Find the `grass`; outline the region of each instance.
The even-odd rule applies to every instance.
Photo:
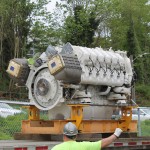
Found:
[[[8,140],[13,139],[13,137],[14,133],[21,132],[21,126],[22,120],[26,120],[28,119],[28,115],[27,113],[25,114],[18,114],[13,116],[9,116],[6,118],[4,118],[0,117],[0,140]],[[40,118],[44,120],[47,120],[48,118],[48,117],[47,113],[43,111],[43,112],[40,113]]]
[[[7,134],[8,133],[4,133],[4,131],[0,131],[0,140],[10,140],[14,138],[12,136]]]
[[[146,120],[142,122],[141,123],[141,130],[142,136],[150,136],[150,120]]]
[[[139,106],[150,106],[150,85],[144,85],[142,84],[138,85],[138,83],[135,87],[136,101]]]

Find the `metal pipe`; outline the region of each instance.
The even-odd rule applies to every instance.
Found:
[[[100,95],[103,96],[101,95],[106,95],[110,92],[111,88],[111,87],[108,86],[106,90],[107,91],[101,92],[98,94]]]
[[[141,136],[141,127],[140,114],[140,108],[139,107],[137,108],[138,112],[138,128],[139,136]]]

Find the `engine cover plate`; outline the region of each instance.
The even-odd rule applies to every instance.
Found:
[[[33,90],[32,88],[34,101],[35,102],[37,107],[41,109],[41,108],[44,109],[44,108],[48,110],[54,107],[58,104],[59,104],[61,99],[62,99],[62,88],[59,83],[59,81],[55,80],[54,76],[52,76],[49,72],[48,68],[45,68],[39,72],[35,78],[34,83]]]

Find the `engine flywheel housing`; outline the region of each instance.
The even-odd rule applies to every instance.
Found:
[[[33,92],[33,96],[35,104],[39,109],[46,110],[52,109],[54,107],[58,104],[59,104],[61,99],[62,99],[62,88],[59,83],[59,81],[55,80],[54,76],[51,75],[48,69],[49,68],[44,68],[46,69],[41,70],[37,75],[34,81],[34,85],[32,90]]]

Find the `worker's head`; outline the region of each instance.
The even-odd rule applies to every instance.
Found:
[[[77,134],[78,134],[78,131],[76,127],[73,123],[69,122],[66,124],[65,125],[63,129],[63,134],[68,138],[74,140],[75,139]]]

